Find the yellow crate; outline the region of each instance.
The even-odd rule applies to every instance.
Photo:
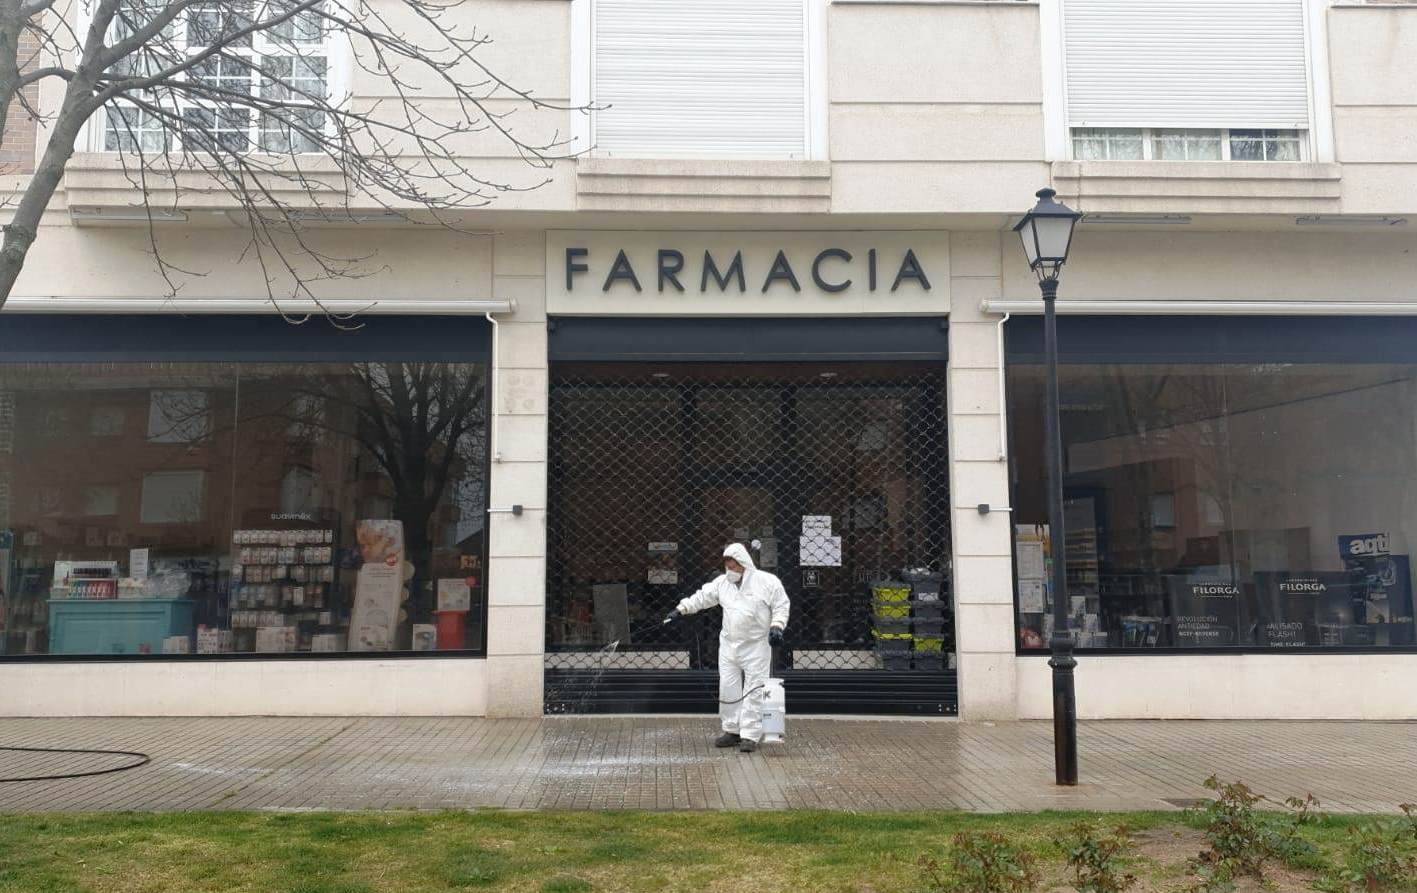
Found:
[[[908,602],[911,591],[910,586],[872,586],[872,593],[873,599],[878,602]]]
[[[942,652],[943,648],[943,637],[929,636],[916,636],[914,639],[914,647],[917,652]]]
[[[908,641],[914,638],[910,633],[885,633],[873,629],[872,633],[875,638],[886,640],[904,640]]]
[[[908,603],[895,603],[877,602],[873,604],[873,611],[876,616],[884,618],[906,618],[910,616],[910,607]]]

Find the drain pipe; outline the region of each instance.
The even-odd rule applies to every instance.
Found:
[[[1008,430],[1006,400],[1006,377],[1004,325],[1009,321],[1011,313],[1005,312],[997,325],[999,421],[1000,439],[998,455],[998,461],[1007,463],[1008,455]]]
[[[490,372],[488,378],[491,397],[489,435],[489,450],[492,462],[497,463],[502,460],[498,446],[500,373],[498,369],[499,349],[499,326],[491,311],[484,313],[492,328]]]

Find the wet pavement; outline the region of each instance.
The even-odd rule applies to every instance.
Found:
[[[498,720],[467,718],[254,718],[0,719],[0,746],[138,750],[152,759],[138,769],[78,779],[0,784],[0,811],[418,809],[493,807],[517,809],[730,809],[797,808],[856,810],[1174,809],[1207,794],[1200,783],[1212,773],[1239,780],[1276,799],[1313,793],[1329,811],[1394,811],[1400,802],[1417,802],[1417,723],[1140,721],[1083,723],[1080,735],[1083,785],[1071,790],[1053,786],[1051,726],[1045,723],[978,724],[948,721],[789,719],[789,741],[748,755],[714,749],[709,718],[598,717]],[[0,777],[91,771],[133,763],[132,757],[0,752]]]

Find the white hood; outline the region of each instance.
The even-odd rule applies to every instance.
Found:
[[[751,571],[755,570],[755,566],[747,548],[741,544],[737,543],[732,543],[726,547],[723,553],[723,558],[730,558],[738,562],[744,569],[745,576]]]

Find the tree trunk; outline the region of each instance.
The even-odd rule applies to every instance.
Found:
[[[4,228],[3,242],[0,246],[0,308],[8,298],[24,265],[28,251],[36,237],[41,220],[62,178],[84,124],[92,112],[87,108],[93,85],[81,76],[70,81],[40,162],[22,196],[10,221]]]

